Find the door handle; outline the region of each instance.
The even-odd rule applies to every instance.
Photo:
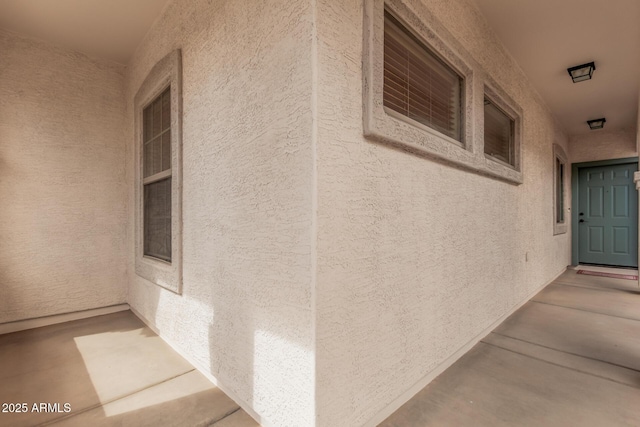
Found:
[[[580,219],[579,222],[580,223],[582,223],[587,222],[583,219]]]

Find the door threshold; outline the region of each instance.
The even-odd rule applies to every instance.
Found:
[[[579,265],[570,267],[575,270],[584,270],[598,272],[616,274],[627,274],[638,275],[640,271],[636,268],[628,267],[610,267],[592,265],[579,264]]]

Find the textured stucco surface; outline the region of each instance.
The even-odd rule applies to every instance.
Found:
[[[317,1],[318,60],[318,132],[317,159],[318,213],[316,309],[317,335],[317,426],[362,426],[461,347],[570,264],[569,234],[553,236],[553,142],[568,150],[566,137],[557,128],[550,114],[509,54],[503,49],[474,5],[464,0],[412,0],[405,2],[418,16],[430,11],[483,68],[523,110],[522,162],[523,184],[516,186],[461,170],[363,138],[362,95],[362,1]]]
[[[92,60],[83,55],[60,49],[47,44],[0,31],[0,191],[0,323],[112,305],[126,302],[126,253],[127,191],[124,162],[125,146],[124,115],[124,70],[122,66]]]
[[[183,81],[183,295],[177,295],[140,278],[130,267],[129,303],[155,326],[163,336],[207,370],[246,408],[256,411],[266,425],[289,426],[313,426],[313,356],[311,288],[312,172],[311,55],[312,13],[309,1],[270,0],[172,2],[137,51],[127,73],[127,115],[132,129],[134,95],[155,63],[176,48],[182,49]],[[130,188],[130,206],[133,206],[133,133],[131,129],[127,160]],[[129,258],[133,260],[133,229],[129,228]]]
[[[587,134],[571,136],[569,140],[569,159],[571,163],[575,163],[631,157],[638,157],[636,145],[636,135],[634,131],[626,132],[609,132],[604,129],[603,130],[593,131]]]

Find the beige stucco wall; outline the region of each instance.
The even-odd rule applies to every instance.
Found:
[[[592,131],[586,134],[571,136],[569,142],[569,155],[571,163],[575,163],[604,160],[632,157],[637,157],[638,155],[636,144],[636,135],[635,131],[608,131],[602,130]]]
[[[558,274],[570,263],[569,234],[553,236],[553,142],[560,143],[568,153],[567,141],[513,59],[492,34],[480,13],[467,0],[411,0],[406,2],[418,16],[426,10],[434,14],[477,62],[523,108],[523,185],[513,185],[447,166],[363,137],[362,75],[363,1],[317,1],[318,50],[318,133],[317,156],[318,215],[316,308],[317,316],[317,426],[360,426],[377,418],[394,399],[404,396],[449,357]]]
[[[124,118],[124,67],[99,61],[37,41],[0,31],[0,204],[0,323],[107,306],[126,302],[126,188],[124,161],[125,145]]]
[[[146,37],[127,70],[127,93],[129,129],[133,122],[132,102],[135,94],[153,65],[174,49],[182,48],[183,80],[183,294],[178,296],[135,275],[132,227],[128,254],[130,262],[129,304],[160,331],[160,335],[216,379],[229,394],[250,411],[256,413],[267,426],[313,426],[313,354],[311,280],[312,246],[312,191],[313,187],[311,89],[312,70],[311,41],[311,2],[295,0],[244,1],[197,1],[191,2],[173,1]],[[133,203],[133,135],[130,131],[127,158],[131,207]]]

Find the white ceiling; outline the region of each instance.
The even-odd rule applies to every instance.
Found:
[[[111,60],[125,65],[142,39],[161,12],[168,0],[0,0],[0,27],[19,33],[39,38],[96,57]]]
[[[605,130],[621,130],[636,131],[640,74],[640,0],[475,0],[490,25],[544,99],[554,115],[569,136],[590,132],[585,121],[606,116]],[[573,84],[567,72],[568,67],[595,61],[596,69],[591,80]]]
[[[607,117],[606,130],[636,130],[640,70],[640,0],[475,0],[491,26],[542,96],[569,136],[589,132],[586,120],[602,117]],[[46,40],[94,56],[126,64],[145,34],[161,12],[168,0],[0,0],[0,27]],[[592,80],[573,84],[568,76],[566,68],[595,60],[597,69]]]

